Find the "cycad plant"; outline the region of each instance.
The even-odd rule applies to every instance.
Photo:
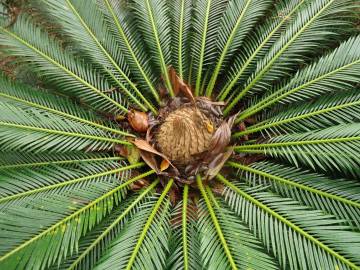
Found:
[[[353,0],[30,0],[19,10],[18,1],[4,1],[1,11],[0,44],[2,63],[7,63],[6,71],[0,78],[0,269],[222,269],[321,269],[325,270],[360,269],[360,38],[358,25],[359,1]]]

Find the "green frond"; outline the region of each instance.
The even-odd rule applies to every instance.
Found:
[[[278,269],[278,265],[274,262],[274,258],[268,255],[267,252],[260,241],[250,232],[248,227],[240,221],[238,217],[221,202],[216,199],[210,189],[208,187],[208,193],[215,207],[215,211],[219,220],[219,223],[224,233],[224,237],[226,238],[237,265],[239,269]]]
[[[350,228],[333,219],[333,217],[300,205],[297,202],[287,198],[283,198],[267,192],[256,192],[246,191],[230,182],[219,174],[218,179],[230,188],[225,191],[226,200],[230,206],[244,222],[248,224],[253,232],[258,235],[266,247],[272,250],[282,268],[299,269],[330,269],[334,268],[345,269],[358,269],[359,258],[360,238],[358,234],[350,230]]]
[[[101,258],[97,264],[94,268],[98,270],[103,269],[111,269],[115,267],[119,267],[121,269],[125,269],[127,262],[131,252],[136,244],[137,238],[152,210],[158,198],[159,197],[155,196],[150,199],[142,204],[138,211],[127,220],[122,229],[117,236],[108,246],[105,254]]]
[[[238,269],[233,257],[233,255],[229,248],[228,242],[225,238],[221,226],[214,210],[208,194],[209,194],[209,189],[206,191],[203,185],[201,177],[198,174],[197,179],[197,183],[203,198],[206,204],[207,210],[209,216],[203,213],[204,208],[199,207],[199,214],[198,228],[200,233],[202,237],[200,241],[201,241],[200,251],[202,255],[203,259],[203,264],[208,267],[213,267],[213,269],[227,269],[231,267],[233,269]],[[206,234],[207,231],[212,231],[212,235]]]
[[[266,91],[275,82],[285,77],[288,77],[295,68],[306,62],[306,58],[318,51],[323,49],[333,38],[338,37],[339,33],[344,32],[349,23],[348,19],[354,7],[351,3],[355,2],[352,0],[321,0],[317,1],[310,1],[300,8],[286,30],[274,44],[266,55],[257,63],[257,67],[237,95],[226,108],[224,113],[228,114],[241,98],[247,94],[262,93]]]
[[[43,14],[51,19],[52,23],[57,23],[61,25],[61,29],[66,36],[70,37],[75,47],[82,51],[85,51],[91,60],[95,63],[113,80],[114,84],[120,91],[126,95],[130,102],[145,111],[149,108],[156,113],[156,110],[150,102],[146,99],[138,88],[131,80],[129,76],[129,69],[120,50],[116,40],[107,27],[105,17],[97,7],[95,1],[89,1],[85,2],[77,0],[46,1],[42,0],[36,0],[37,7],[39,6]]]
[[[91,161],[107,160],[119,161],[123,159],[119,157],[112,157],[107,154],[99,153],[81,153],[83,152],[56,153],[51,154],[47,153],[35,154],[11,152],[2,152],[1,155],[2,159],[0,161],[0,170],[15,168],[28,167],[33,167],[50,165],[55,164],[62,164],[60,165],[72,164]]]
[[[94,269],[109,269],[114,267],[118,267],[122,269],[161,269],[165,262],[165,256],[167,252],[167,243],[170,233],[169,221],[170,215],[170,204],[169,200],[165,198],[173,182],[171,181],[166,185],[165,189],[159,197],[150,201],[146,204],[142,204],[141,210],[130,218],[125,225],[118,236],[111,244],[106,253]]]
[[[20,192],[7,196],[0,198],[0,203],[5,203],[9,205],[13,203],[17,203],[17,199],[25,198],[32,195],[38,196],[44,192],[52,193],[59,189],[65,190],[69,188],[77,188],[87,184],[91,180],[101,179],[103,178],[105,179],[112,176],[112,175],[133,169],[141,167],[145,164],[143,163],[138,163],[131,165],[127,166],[109,170],[109,169],[93,174],[68,180],[56,183],[52,183],[40,187],[34,188]],[[154,173],[154,171],[150,171],[144,174],[146,175],[150,175]]]
[[[360,126],[357,122],[352,124],[342,125],[335,126],[327,129],[310,131],[305,133],[301,133],[284,135],[272,138],[266,143],[248,145],[236,146],[234,150],[244,153],[261,153],[275,157],[284,159],[298,167],[301,164],[309,166],[315,170],[318,169],[325,171],[337,171],[355,176],[358,176],[360,172],[359,167],[360,161],[360,157],[357,152],[360,145]]]
[[[92,106],[92,107],[105,112],[119,113],[123,113],[128,111],[123,100],[113,91],[109,94],[105,92],[111,90],[111,85],[95,70],[69,53],[69,50],[63,50],[58,42],[44,32],[42,28],[32,23],[26,15],[20,15],[11,29],[11,31],[3,27],[0,28],[0,41],[3,46],[2,51],[12,56],[16,56],[21,60],[30,64],[36,72],[44,78],[44,80],[57,87],[57,90],[62,92],[68,95],[77,97]]]
[[[203,77],[207,69],[211,68],[211,64],[215,61],[217,55],[216,48],[217,50],[216,40],[219,29],[219,24],[223,13],[228,3],[226,0],[196,0],[194,10],[192,23],[193,35],[191,41],[191,45],[192,67],[196,83],[195,90],[195,95],[201,95],[201,85],[206,82]]]
[[[29,268],[40,268],[58,262],[76,250],[80,237],[84,235],[103,219],[112,209],[122,201],[127,186],[132,183],[140,179],[144,174],[126,181],[122,184],[118,185],[119,175],[115,175],[115,178],[94,182],[70,192],[59,192],[41,196],[40,200],[34,200],[24,204],[19,204],[2,212],[3,218],[1,224],[3,234],[0,238],[6,238],[10,234],[21,235],[21,239],[17,238],[12,238],[18,243],[8,243],[8,249],[0,258],[0,262],[8,269],[20,269],[25,265]],[[11,231],[6,228],[13,223],[18,224],[17,219],[20,213],[29,220],[31,227],[25,224]],[[54,214],[49,213],[50,208]]]
[[[191,24],[193,12],[192,7],[192,0],[169,0],[170,14],[171,19],[172,39],[173,65],[179,76],[181,78],[185,81],[187,81],[189,76],[190,56],[190,43],[192,34],[191,31]]]
[[[155,86],[154,86],[160,76],[160,75],[153,71],[150,61],[147,55],[145,47],[142,43],[142,38],[138,30],[136,29],[135,24],[128,7],[124,1],[110,0],[98,0],[97,3],[101,10],[104,14],[109,25],[110,30],[116,38],[117,42],[121,49],[121,51],[129,66],[131,74],[135,77],[137,83],[144,89],[149,89],[157,102],[160,101],[158,92]]]
[[[257,162],[251,166],[247,166],[236,163],[229,162],[230,166],[240,169],[240,175],[245,181],[248,184],[255,187],[259,185],[263,185],[270,186],[273,191],[287,197],[290,197],[316,209],[320,209],[339,218],[339,219],[348,221],[355,228],[360,226],[360,184],[354,181],[341,179],[341,181],[331,179],[322,175],[305,171],[304,170],[278,164],[271,162]]]
[[[266,1],[243,0],[239,1],[237,0],[231,0],[229,3],[221,19],[220,27],[217,38],[217,49],[220,55],[216,61],[216,66],[212,75],[205,94],[210,97],[212,93],[219,75],[228,65],[235,53],[246,39],[246,37],[255,26],[259,20],[265,13],[273,1],[265,0]]]
[[[0,82],[1,86],[0,93],[0,101],[8,102],[16,104],[19,103],[23,106],[25,105],[56,114],[62,117],[68,118],[68,119],[98,128],[120,135],[134,136],[130,134],[120,130],[109,127],[110,123],[96,115],[93,112],[83,109],[73,102],[63,96],[55,95],[43,89],[34,89],[23,84],[13,82],[0,75]]]
[[[110,160],[89,160],[87,161],[70,162],[64,163],[64,161],[53,163],[34,164],[37,166],[26,167],[22,166],[20,171],[19,166],[8,167],[0,170],[0,203],[11,200],[11,198],[19,198],[27,194],[35,194],[37,190],[43,190],[50,187],[60,185],[69,182],[73,182],[77,179],[81,179],[85,178],[90,179],[94,175],[108,171],[118,167],[125,167],[126,172],[126,164],[122,161],[119,162]],[[29,166],[33,164],[25,164]]]
[[[246,118],[257,112],[277,103],[286,104],[297,102],[304,102],[321,96],[325,94],[352,89],[360,80],[358,75],[360,71],[360,36],[351,38],[342,44],[330,54],[319,59],[319,61],[301,70],[293,77],[289,83],[284,86],[277,87],[268,94],[261,100],[257,101],[255,105],[244,111],[239,117],[238,121]]]
[[[129,270],[133,268],[140,269],[159,269],[165,262],[165,252],[168,251],[167,243],[170,233],[170,201],[166,196],[174,182],[172,178],[166,185],[162,193],[151,212],[139,236],[134,249],[132,252],[127,264],[126,269]],[[148,257],[142,256],[143,252],[152,254]]]
[[[135,195],[128,199],[126,203],[122,206],[116,217],[113,218],[109,224],[108,222],[101,232],[97,236],[90,239],[83,240],[84,244],[84,247],[75,257],[62,265],[67,266],[67,269],[86,269],[93,268],[100,257],[106,250],[105,246],[111,242],[119,233],[127,222],[127,218],[130,218],[140,210],[142,205],[144,201],[148,200],[149,194],[157,185],[159,181],[154,181],[151,185],[142,191],[137,195]]]
[[[121,140],[115,136],[101,130],[70,120],[58,116],[36,108],[25,105],[16,104],[16,106],[9,103],[0,102],[0,137],[2,141],[0,151],[4,152],[17,150],[26,152],[33,151],[37,152],[44,151],[48,151],[67,152],[83,150],[90,151],[95,150],[109,150],[115,144],[129,144],[126,140]]]
[[[188,197],[189,193],[189,186],[185,184],[183,195],[183,200],[177,204],[173,211],[172,216],[174,223],[171,237],[169,241],[169,257],[166,265],[166,269],[182,269],[186,270],[193,269],[202,269],[202,260],[200,254],[200,244],[199,233],[197,229],[197,212],[194,205]],[[181,216],[181,222],[177,222],[180,216]]]
[[[338,93],[322,97],[313,102],[301,104],[298,106],[284,106],[285,108],[271,117],[247,128],[247,130],[233,134],[234,138],[261,131],[266,136],[271,137],[286,133],[290,133],[305,132],[318,129],[322,129],[341,124],[350,124],[356,119],[360,119],[360,94],[357,89],[352,91],[343,93]]]
[[[227,71],[226,81],[219,92],[218,97],[219,100],[224,101],[231,92],[230,92],[235,86],[245,82],[246,80],[256,68],[256,63],[265,56],[272,46],[280,36],[290,22],[292,17],[296,14],[301,6],[307,1],[305,0],[285,0],[283,1],[279,1],[273,6],[273,10],[265,20],[265,21],[258,25],[256,29],[249,35],[243,45],[243,50],[234,56],[233,62],[230,66],[228,73]],[[236,91],[233,91],[232,95],[235,96]]]
[[[138,30],[142,33],[143,39],[150,51],[150,53],[153,57],[152,59],[154,63],[159,70],[159,72],[163,77],[166,86],[171,96],[173,96],[172,85],[168,73],[168,66],[171,65],[171,39],[170,24],[171,26],[167,1],[159,0],[132,0],[130,5],[133,10],[133,14],[139,19],[136,21]]]

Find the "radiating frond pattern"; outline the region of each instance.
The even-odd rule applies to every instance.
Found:
[[[357,0],[30,0],[0,2],[0,269],[9,270],[77,269],[147,269],[225,269],[360,270],[360,34],[359,29],[360,5]],[[209,169],[215,172],[212,180],[199,169],[187,180],[168,173],[168,167],[176,166],[160,156],[154,161],[139,144],[139,139],[148,140],[167,106],[181,106],[181,99],[190,97],[187,91],[193,92],[195,106],[199,99],[220,106],[224,120],[232,123],[229,159],[221,163],[221,169],[209,162]],[[145,132],[136,129],[129,117],[134,111],[144,114],[155,124]],[[207,122],[206,128],[211,133],[215,127]],[[160,169],[153,165],[159,159]],[[179,83],[174,83],[174,71]],[[219,154],[214,162],[224,157]]]

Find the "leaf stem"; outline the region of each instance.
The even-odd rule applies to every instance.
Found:
[[[79,159],[68,160],[52,161],[45,162],[27,163],[10,165],[0,166],[0,170],[7,169],[13,169],[29,167],[37,167],[51,165],[56,165],[75,164],[90,162],[107,161],[119,161],[124,159],[121,157],[105,157],[103,158],[99,158]]]
[[[200,52],[200,59],[198,65],[198,70],[197,75],[195,92],[195,96],[199,96],[201,93],[200,94],[201,83],[203,68],[203,64],[205,51],[206,41],[208,29],[209,15],[211,7],[212,0],[207,0],[206,14],[204,24],[204,28],[202,34],[202,40]]]
[[[274,56],[261,70],[258,75],[256,75],[254,79],[241,91],[225,109],[224,111],[224,115],[227,115],[243,96],[254,86],[271,67],[275,62],[292,44],[317,18],[336,0],[331,0],[323,6],[309,21],[305,23],[303,27],[299,29],[299,31],[287,42],[284,45]]]
[[[103,141],[120,144],[127,145],[132,145],[129,142],[121,140],[110,138],[96,136],[84,134],[70,132],[43,128],[36,127],[18,124],[7,123],[0,121],[0,126],[7,127],[22,129],[39,132],[43,132],[51,134],[61,135],[65,136],[76,137],[94,140],[99,141]]]
[[[48,107],[41,105],[37,103],[31,102],[24,99],[20,98],[10,95],[2,93],[0,93],[0,97],[4,97],[10,99],[29,105],[33,107],[45,110],[58,115],[63,116],[70,119],[87,124],[104,130],[124,136],[135,137],[134,135],[126,132],[108,127],[79,117]]]
[[[283,88],[275,92],[256,104],[255,106],[249,108],[241,113],[237,119],[236,122],[237,123],[249,117],[263,109],[268,107],[286,97],[303,89],[304,88],[324,79],[352,66],[360,63],[360,59],[343,66],[331,71],[303,84],[284,93],[280,95],[278,94],[280,93],[287,88]]]
[[[158,94],[151,81],[147,75],[146,74],[137,57],[130,43],[128,38],[125,33],[123,28],[113,9],[113,8],[110,3],[109,0],[104,0],[106,6],[111,15],[118,30],[128,50],[137,66],[139,70],[146,82],[157,102],[161,102]],[[153,112],[156,114],[158,113]]]
[[[215,68],[215,70],[211,78],[206,91],[206,95],[207,97],[211,97],[215,84],[224,61],[231,44],[235,37],[236,37],[237,31],[241,25],[241,23],[252,1],[253,0],[246,0],[247,2],[240,15],[239,15],[235,25],[231,32],[229,37],[223,49],[220,57]]]
[[[152,8],[149,2],[149,0],[144,0],[146,3],[147,8],[149,15],[150,20],[154,35],[160,58],[161,68],[163,75],[165,78],[165,83],[169,92],[171,97],[174,97],[174,93],[172,87],[172,86],[165,61],[165,60],[161,46],[158,33],[155,22]]]
[[[313,144],[335,143],[346,142],[354,141],[358,141],[360,140],[360,136],[354,136],[352,137],[328,138],[328,139],[307,140],[295,141],[280,142],[276,143],[277,142],[272,142],[261,144],[243,145],[239,146],[235,146],[234,149],[236,151],[242,151],[243,149],[247,150],[248,149],[254,149],[269,148],[278,147],[291,146],[295,146]]]
[[[266,44],[282,26],[284,24],[288,21],[288,18],[292,16],[297,10],[305,1],[306,0],[301,0],[298,5],[295,6],[288,15],[283,18],[279,23],[268,35],[258,47],[247,60],[239,71],[230,83],[229,83],[221,90],[219,96],[218,94],[218,98],[220,101],[224,101],[232,88],[233,88],[246,69],[251,63],[255,58],[257,55]]]
[[[266,121],[266,120],[248,128],[247,130],[235,133],[232,138],[237,138],[242,136],[260,131],[269,128],[271,128],[292,122],[300,120],[311,117],[317,115],[343,109],[349,107],[353,106],[360,105],[360,101],[354,101],[356,102],[352,102],[334,106],[310,112],[285,119],[280,120],[269,123],[265,123],[269,121]]]
[[[83,19],[79,13],[70,1],[71,0],[66,0],[67,3],[70,8],[76,16],[85,29],[100,49],[111,63],[118,71],[123,77],[131,87],[148,107],[152,111],[156,114],[157,112],[155,108],[152,105],[142,94],[136,86],[129,78],[127,74],[123,71],[104,47]],[[111,70],[107,70],[108,73],[126,93],[143,111],[147,111],[147,108],[134,96],[132,94],[110,71]]]
[[[184,186],[183,195],[183,199],[182,218],[182,233],[184,260],[184,270],[188,270],[189,269],[188,252],[188,248],[187,229],[187,215],[188,199],[188,195],[189,187],[187,184]]]

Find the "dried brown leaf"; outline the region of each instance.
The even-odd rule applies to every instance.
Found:
[[[165,160],[173,167],[176,172],[179,172],[176,168],[165,155],[158,151],[153,147],[145,140],[136,138],[133,144],[141,150],[140,154],[144,160],[152,169],[156,170],[157,173],[160,173],[161,170],[160,170],[156,161],[155,156],[159,156],[164,160]]]
[[[158,174],[160,173],[160,168],[159,170],[158,164],[153,153],[144,151],[140,151],[140,154],[145,163]]]
[[[209,157],[209,160],[212,160],[214,156],[218,154],[223,152],[230,142],[231,138],[231,130],[228,123],[224,121],[220,126],[215,132],[212,138],[209,149],[209,154],[210,152],[211,157]]]
[[[233,152],[233,149],[230,149],[225,152],[226,153],[221,153],[216,156],[209,164],[209,168],[207,172],[206,173],[206,179],[209,180],[210,180],[216,176],[220,171],[224,165],[227,160],[229,159]]]
[[[190,87],[177,75],[175,70],[174,68],[170,66],[168,69],[168,73],[173,87],[173,90],[176,97],[180,92],[182,92],[184,96],[188,98],[191,102],[195,103],[195,99],[192,92]]]

